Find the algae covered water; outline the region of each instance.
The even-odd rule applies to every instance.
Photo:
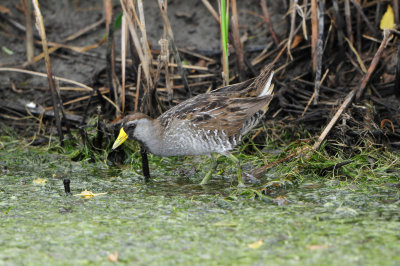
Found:
[[[342,265],[398,265],[400,261],[400,208],[399,191],[397,187],[371,183],[358,186],[350,182],[334,180],[314,180],[291,187],[271,198],[253,195],[252,188],[237,189],[227,181],[219,180],[207,186],[200,186],[191,181],[168,177],[156,172],[154,181],[145,185],[134,171],[109,169],[104,163],[73,162],[66,156],[28,147],[22,148],[13,145],[1,147],[0,155],[0,265],[70,265],[120,263],[143,265],[188,264],[227,265],[247,264],[256,265],[273,264]],[[107,193],[89,198],[75,195],[86,189],[98,193]],[[72,195],[65,195],[62,179],[70,178]]]

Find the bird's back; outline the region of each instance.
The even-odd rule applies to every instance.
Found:
[[[209,154],[213,152],[223,153],[234,148],[240,142],[242,135],[246,133],[258,124],[272,98],[270,95],[260,97],[242,98],[232,98],[228,96],[208,94],[204,94],[193,98],[171,109],[159,117],[158,120],[164,130],[163,135],[165,145],[164,150],[172,155],[190,155]]]
[[[157,120],[163,130],[163,156],[184,155],[192,155],[209,154],[213,152],[224,153],[234,148],[241,141],[241,137],[257,125],[265,113],[272,98],[273,85],[271,85],[272,75],[272,66],[270,65],[263,69],[260,75],[254,79],[240,84],[222,88],[207,94],[202,94],[187,100],[169,110],[160,116]]]

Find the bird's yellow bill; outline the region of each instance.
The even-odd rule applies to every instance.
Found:
[[[114,149],[121,145],[121,144],[125,142],[128,137],[128,136],[124,130],[125,129],[121,128],[119,134],[112,147],[112,149]]]

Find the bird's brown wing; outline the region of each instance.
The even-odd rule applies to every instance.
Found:
[[[228,136],[232,136],[238,134],[247,120],[249,120],[253,115],[259,111],[263,111],[263,107],[269,104],[273,96],[254,97],[248,98],[232,98],[228,96],[208,94],[202,94],[186,101],[172,108],[159,117],[158,119],[163,126],[167,127],[170,122],[174,120],[175,123],[179,123],[179,120],[184,121],[189,121],[193,127],[206,130],[224,130]]]

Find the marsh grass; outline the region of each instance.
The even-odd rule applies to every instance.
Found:
[[[399,182],[400,172],[400,157],[399,153],[381,145],[375,145],[368,139],[359,140],[359,146],[348,147],[344,144],[334,141],[324,142],[321,149],[312,153],[309,157],[301,156],[277,165],[266,171],[260,179],[251,181],[248,188],[262,189],[273,182],[296,185],[306,182],[333,180],[361,186],[366,183],[382,184]],[[243,139],[242,144],[232,152],[240,159],[244,173],[249,173],[256,168],[283,158],[298,149],[306,147],[312,142],[311,134],[305,130],[294,131],[293,129],[272,122],[263,127],[262,133],[252,141],[252,137],[258,129],[253,130]],[[83,144],[75,141],[81,139],[78,131],[73,132],[73,139],[67,140],[65,146],[61,147],[56,139],[50,137],[49,143],[40,148],[44,152],[54,152],[64,154],[74,161],[82,161],[90,163],[100,163],[109,169],[119,169],[123,171],[131,171],[137,181],[141,180],[141,160],[138,143],[134,141],[128,141],[123,145],[121,150],[114,151],[110,149],[114,136],[106,133],[102,144],[105,149],[98,149],[93,147],[92,142],[97,138],[97,132],[95,126],[87,128],[88,143]],[[210,159],[206,156],[168,157],[154,156],[150,154],[149,158],[150,168],[153,178],[159,181],[165,179],[175,183],[184,180],[193,184],[198,183],[210,167]],[[226,185],[234,187],[236,165],[230,160],[224,156],[217,156],[218,166],[212,180],[212,185],[221,182]],[[11,129],[3,126],[0,144],[1,148],[19,143],[18,138]],[[27,138],[21,145],[28,148],[32,141]],[[92,124],[97,124],[94,119]],[[340,165],[345,161],[346,165]]]
[[[251,264],[255,263],[321,265],[378,264],[391,265],[399,261],[398,237],[399,215],[398,208],[399,154],[386,148],[369,145],[368,140],[353,156],[339,150],[334,142],[327,142],[307,159],[300,157],[278,165],[266,171],[258,183],[250,184],[245,188],[235,188],[235,165],[222,155],[217,158],[219,165],[213,180],[206,186],[198,186],[208,166],[208,157],[149,157],[152,181],[145,184],[140,172],[141,163],[138,143],[129,140],[122,146],[123,160],[119,165],[110,161],[109,150],[93,150],[78,143],[68,142],[61,148],[56,139],[45,146],[31,146],[29,140],[20,141],[16,136],[3,134],[0,138],[0,189],[0,218],[2,226],[0,248],[6,252],[0,253],[0,261],[22,264],[97,264],[106,263],[108,254],[119,251],[119,263],[158,264],[172,263],[189,264]],[[285,157],[285,154],[309,144],[305,141],[298,141],[298,136],[307,137],[307,132],[299,132],[291,136],[291,130],[283,130],[278,138],[258,136],[267,141],[251,140],[253,131],[237,150],[244,172],[269,162]],[[85,189],[98,193],[108,192],[103,196],[88,200],[65,195],[62,185],[62,178],[70,178],[72,194],[76,194]],[[323,169],[350,159],[351,163],[321,174]],[[49,180],[43,186],[31,185],[37,177]],[[78,152],[82,158],[74,162],[70,157]],[[95,130],[89,130],[89,139],[96,137]],[[257,240],[262,244],[253,249]]]
[[[383,146],[374,145],[368,139],[360,140],[360,147],[345,147],[344,144],[333,141],[325,142],[319,150],[314,152],[309,156],[299,156],[275,166],[265,172],[260,179],[254,180],[248,184],[249,189],[261,189],[268,186],[272,183],[295,187],[305,182],[336,180],[342,183],[361,185],[365,183],[383,184],[399,181],[400,157],[399,153]],[[291,128],[286,128],[275,123],[270,123],[262,129],[262,133],[253,140],[252,137],[258,129],[252,131],[244,139],[241,145],[232,152],[240,159],[242,167],[245,173],[249,173],[256,168],[281,159],[299,149],[310,146],[313,140],[307,130],[295,131]],[[110,135],[103,141],[106,149],[94,149],[89,145],[78,145],[72,143],[63,149],[55,144],[50,149],[66,154],[73,160],[85,160],[91,162],[103,162],[107,168],[115,168],[132,173],[138,181],[142,180],[141,173],[141,160],[138,143],[134,141],[127,141],[119,151],[111,151],[110,146],[114,137]],[[153,178],[158,181],[165,179],[171,182],[186,182],[192,184],[198,184],[211,165],[208,156],[165,157],[154,156],[150,154],[149,158],[150,170]],[[236,165],[230,160],[224,156],[217,156],[218,167],[210,184],[214,185],[220,182],[225,185],[235,187],[235,179]],[[88,130],[89,139],[95,139],[96,130]],[[353,153],[348,153],[350,148]]]

